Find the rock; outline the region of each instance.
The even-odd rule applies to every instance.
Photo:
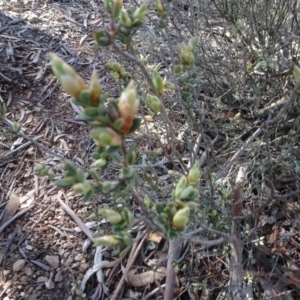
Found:
[[[59,256],[55,256],[54,254],[54,256],[46,255],[45,260],[49,265],[55,269],[59,266]]]
[[[22,270],[25,265],[26,261],[24,259],[20,259],[16,261],[13,265],[13,270],[14,272],[18,272],[18,271]]]
[[[26,249],[28,250],[32,250],[33,248],[33,246],[31,245],[26,245]]]
[[[80,265],[80,269],[83,271],[85,271],[89,268],[89,264],[85,263],[83,263]]]
[[[28,276],[31,276],[33,274],[33,270],[28,266],[27,265],[24,269],[24,273]]]
[[[20,281],[22,284],[26,284],[27,283],[29,279],[28,276],[24,275],[25,276],[21,276]]]
[[[66,266],[71,266],[69,265],[73,262],[73,258],[71,257],[69,257],[65,263]]]
[[[83,255],[80,253],[78,253],[75,257],[74,259],[77,261],[80,261],[82,259]]]
[[[50,279],[46,281],[45,284],[46,288],[49,289],[53,289],[55,286],[54,282]]]
[[[62,272],[60,271],[58,272],[57,273],[54,280],[56,282],[61,282],[63,279]]]
[[[43,283],[47,281],[49,279],[47,277],[41,276],[37,278],[37,283]]]

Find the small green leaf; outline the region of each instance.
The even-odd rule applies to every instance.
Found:
[[[159,214],[163,213],[164,209],[164,206],[162,204],[158,203],[156,203],[155,208],[158,214]]]
[[[76,172],[77,170],[75,166],[74,166],[72,162],[68,161],[66,161],[65,164],[65,169],[67,170],[67,174],[68,178],[70,176],[76,176]]]
[[[118,151],[119,151],[120,147],[118,146],[110,146],[112,147],[108,147],[105,149],[105,153],[110,155]]]
[[[88,107],[84,109],[84,114],[90,117],[96,117],[98,114],[98,108],[96,107]]]
[[[83,202],[87,202],[90,201],[94,194],[94,190],[92,188],[90,191],[85,194],[83,198]]]
[[[111,43],[108,36],[107,35],[104,30],[100,30],[100,31],[94,33],[94,39],[99,46],[109,46]]]
[[[129,132],[130,133],[134,132],[135,131],[140,127],[142,119],[140,118],[134,118],[132,127],[131,128]]]
[[[64,179],[61,179],[54,182],[56,183],[54,183],[57,187],[62,188],[66,188],[71,187],[74,183],[75,185],[76,181],[75,179],[71,177],[74,181],[73,183],[69,182]]]

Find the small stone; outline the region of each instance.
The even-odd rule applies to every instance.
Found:
[[[54,280],[56,282],[61,282],[63,279],[62,272],[60,271],[58,272],[57,273]]]
[[[29,276],[23,275],[25,276],[21,276],[20,281],[23,285],[24,284],[27,283],[29,278],[27,277]]]
[[[7,275],[11,274],[11,270],[4,270],[3,273],[4,276],[9,276]]]
[[[49,279],[47,277],[41,276],[37,278],[37,283],[43,283],[47,281]]]
[[[49,265],[55,269],[59,266],[59,256],[54,256],[56,255],[50,256],[51,255],[46,255],[45,260]]]
[[[14,272],[18,272],[18,271],[22,270],[25,265],[26,261],[24,259],[20,259],[16,261],[13,265],[13,270]]]
[[[69,249],[74,247],[75,246],[68,242],[65,243],[61,246],[65,249]]]
[[[33,270],[28,266],[27,265],[24,269],[24,273],[28,276],[31,276],[33,274]]]
[[[33,248],[33,246],[31,245],[26,245],[26,249],[31,251]]]
[[[80,253],[76,255],[74,259],[77,261],[80,261],[82,258],[84,256]]]
[[[69,257],[67,261],[65,263],[66,266],[71,266],[69,265],[73,262],[73,258],[71,257]]]
[[[45,284],[46,288],[49,289],[53,289],[55,286],[54,282],[50,279],[46,281]]]
[[[89,264],[85,263],[83,263],[80,265],[80,269],[83,271],[85,271],[89,268]]]

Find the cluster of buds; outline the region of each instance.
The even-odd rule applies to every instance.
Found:
[[[167,20],[169,8],[167,5],[163,5],[160,0],[154,0],[154,5],[157,16],[159,19],[159,27],[161,28],[165,28],[167,25]]]
[[[111,72],[112,70],[111,75],[112,77],[117,80],[122,80],[125,82],[127,82],[132,79],[132,75],[126,71],[124,69],[119,63],[115,61],[109,60],[106,65]]]
[[[165,89],[174,90],[176,89],[176,86],[172,83],[168,81],[167,80],[165,76],[164,80],[157,71],[154,71],[152,74],[152,81],[155,89],[158,95],[162,95],[163,94]]]
[[[188,70],[192,69],[194,65],[195,60],[195,56],[193,52],[194,47],[199,43],[199,38],[197,37],[195,37],[190,39],[188,44],[187,45],[183,43],[180,45],[179,52],[180,62],[183,67]]]
[[[178,182],[172,194],[174,201],[167,204],[165,207],[161,204],[156,204],[156,211],[158,215],[156,219],[156,224],[169,235],[170,238],[176,238],[180,232],[186,229],[190,221],[190,216],[191,214],[197,206],[196,201],[199,195],[199,190],[195,187],[200,177],[200,164],[196,162],[190,170],[187,176],[183,176]]]
[[[105,0],[104,5],[106,10],[109,14],[111,18],[110,28],[108,30],[102,29],[98,31],[93,35],[98,45],[103,46],[109,46],[116,37],[120,42],[121,42],[127,45],[131,44],[133,34],[136,33],[137,29],[141,26],[147,11],[147,5],[145,4],[142,5],[133,12],[132,11],[123,9],[122,0]]]
[[[104,217],[112,226],[112,230],[114,233],[114,235],[108,235],[100,237],[95,239],[95,245],[98,246],[102,245],[107,247],[114,248],[116,254],[122,255],[126,252],[132,244],[132,240],[130,235],[128,231],[132,226],[132,219],[133,221],[132,214],[128,210],[124,209],[120,209],[117,211],[110,209],[102,209],[97,212],[91,215],[90,218],[95,219],[100,217]]]
[[[105,208],[104,209],[100,209],[97,213],[93,213],[89,218],[94,219],[101,217],[103,217],[109,222],[113,225],[112,230],[115,233],[120,233],[121,231],[128,230],[131,228],[132,224],[132,219],[133,221],[132,215],[129,210],[121,208],[116,211],[111,209]]]
[[[94,71],[91,77],[90,85],[87,87],[82,78],[76,73],[74,69],[54,54],[50,54],[50,59],[53,71],[61,83],[67,93],[74,97],[74,102],[84,108],[84,113],[81,117],[86,120],[91,121],[95,128],[92,132],[92,136],[96,143],[99,147],[114,146],[120,146],[122,142],[122,136],[126,135],[136,128],[139,122],[135,117],[138,111],[139,105],[139,101],[137,97],[137,93],[133,81],[131,81],[121,95],[118,103],[110,102],[108,106],[103,102],[107,99],[106,95],[102,93],[102,90],[97,73]]]

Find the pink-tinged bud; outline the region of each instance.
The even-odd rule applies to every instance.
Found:
[[[108,133],[109,133],[112,138],[112,139],[109,146],[120,146],[122,142],[122,138],[121,137],[117,132],[110,128],[107,128]]]
[[[122,0],[115,0],[113,4],[113,17],[116,18],[118,17],[122,9],[123,5]]]
[[[96,238],[95,241],[95,245],[97,246],[101,246],[101,245],[113,248],[114,247],[118,244],[118,242],[116,238],[112,236],[104,236],[102,237]]]
[[[187,207],[185,207],[177,211],[173,218],[172,223],[174,228],[181,230],[185,228],[189,221],[190,211],[191,210]]]
[[[99,82],[99,78],[97,72],[94,70],[91,76],[90,89],[91,101],[93,106],[98,106],[99,103],[99,99],[102,93],[102,89],[100,84]]]
[[[124,124],[121,129],[120,131],[124,134],[128,133],[133,125],[133,121],[135,116],[138,111],[139,105],[139,101],[137,97],[137,94],[136,89],[134,86],[134,82],[132,81],[131,80],[127,87],[122,93],[118,103],[118,107],[120,115],[120,117],[124,119]]]
[[[85,89],[85,84],[82,78],[77,74],[75,70],[56,55],[52,53],[49,54],[49,55],[52,68],[53,72],[60,82],[62,86],[67,93],[75,98],[79,98],[81,91]]]

